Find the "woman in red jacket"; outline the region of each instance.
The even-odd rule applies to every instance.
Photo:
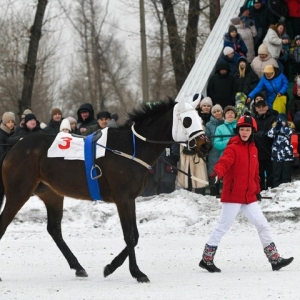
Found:
[[[202,258],[199,264],[200,267],[205,269],[210,272],[221,272],[221,270],[214,265],[214,257],[218,246],[222,237],[230,228],[240,210],[241,210],[257,229],[265,253],[274,271],[282,268],[288,265],[293,261],[293,257],[285,259],[279,255],[272,238],[269,225],[267,220],[263,214],[257,200],[261,200],[260,191],[259,166],[258,159],[258,152],[253,141],[253,134],[257,129],[257,125],[255,119],[248,115],[244,115],[237,121],[237,135],[230,139],[224,152],[215,166],[212,174],[210,177],[210,184],[216,184],[220,178],[223,178],[223,187],[221,197],[222,207],[219,221],[215,229],[210,236],[205,246]]]

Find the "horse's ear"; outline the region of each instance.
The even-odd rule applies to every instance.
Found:
[[[187,101],[186,102],[187,98],[182,96],[178,99],[178,110],[179,112],[184,110],[185,108],[185,104]]]
[[[194,95],[193,102],[189,104],[193,105],[191,106],[194,107],[196,110],[196,108],[200,102],[201,100],[201,94],[195,94],[198,95],[195,99],[195,97]]]

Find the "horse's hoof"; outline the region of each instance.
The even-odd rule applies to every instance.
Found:
[[[108,264],[107,266],[105,266],[103,273],[104,277],[106,277],[110,275],[111,274],[113,273],[111,271]]]
[[[150,282],[149,278],[146,276],[144,276],[139,278],[136,280],[140,283],[146,283]]]
[[[82,270],[76,271],[76,276],[79,277],[88,277],[88,276],[87,272],[83,269]]]

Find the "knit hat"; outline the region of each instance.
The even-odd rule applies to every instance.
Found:
[[[58,108],[53,108],[51,113],[51,117],[52,117],[57,114],[61,115],[62,117],[62,113],[60,109]]]
[[[237,61],[238,63],[238,64],[242,61],[246,62],[247,64],[247,58],[243,56],[240,56]]]
[[[213,106],[213,105],[212,101],[210,97],[207,97],[203,98],[200,102],[200,109],[204,104],[208,105]]]
[[[77,123],[76,119],[70,116],[66,118],[68,119],[70,124],[74,123],[78,124]]]
[[[296,35],[294,39],[295,43],[297,40],[300,40],[300,35]]]
[[[263,54],[268,55],[269,53],[267,45],[263,44],[261,44],[258,49],[258,54]]]
[[[254,0],[254,4],[258,3],[262,3],[262,1],[260,0]]]
[[[116,120],[114,121],[118,121],[119,117],[117,113],[112,113],[111,115],[111,119]]]
[[[238,15],[241,15],[246,11],[250,9],[246,6],[242,6],[241,8],[240,6],[240,14]]]
[[[260,92],[256,94],[255,93],[254,100],[259,97],[263,98],[264,100],[265,98],[265,97],[263,93]]]
[[[273,65],[266,65],[263,72],[266,73],[274,73],[275,72],[274,69]]]
[[[15,114],[12,112],[5,112],[2,117],[2,122],[4,125],[10,121],[16,122],[15,121]]]
[[[33,112],[29,109],[25,109],[22,115],[21,114],[21,119],[25,119],[25,116],[30,113],[31,113]]]
[[[235,17],[236,18],[233,18],[229,21],[234,25],[239,25],[241,20],[239,17]]]
[[[234,25],[230,25],[228,29],[228,34],[229,34],[234,31],[238,32],[237,31],[237,29]]]
[[[232,111],[235,113],[235,117],[236,115],[236,108],[233,106],[229,105],[225,107],[224,110],[224,115],[227,113],[225,112]]]
[[[60,125],[60,129],[58,130],[62,131],[64,129],[69,129],[67,130],[71,131],[70,123],[68,119],[69,118],[64,118],[66,119],[63,119]]]
[[[221,106],[222,105],[217,104],[213,106],[211,110],[211,113],[213,113],[218,110],[222,112],[223,112],[223,110]]]
[[[282,113],[280,113],[277,117],[277,121],[287,122],[288,120],[286,114]]]
[[[37,120],[35,115],[31,113],[30,113],[26,115],[25,118],[25,124],[29,121],[35,119],[33,120]]]
[[[227,46],[223,49],[223,53],[225,56],[230,54],[233,53],[234,53],[234,49],[230,47]]]
[[[288,34],[287,33],[283,33],[282,35],[282,39],[286,39],[290,40],[290,38]],[[298,36],[299,38],[300,40],[300,35]]]
[[[101,118],[111,118],[111,114],[107,111],[102,111],[98,113],[97,116],[97,120],[99,120]]]

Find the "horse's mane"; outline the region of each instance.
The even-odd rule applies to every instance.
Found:
[[[150,118],[155,116],[157,118],[164,114],[175,106],[175,102],[173,99],[169,98],[167,100],[163,100],[155,102],[151,102],[143,103],[137,108],[134,108],[131,113],[127,113],[127,117],[126,124],[130,125],[133,122],[137,123],[138,122],[150,117]]]

